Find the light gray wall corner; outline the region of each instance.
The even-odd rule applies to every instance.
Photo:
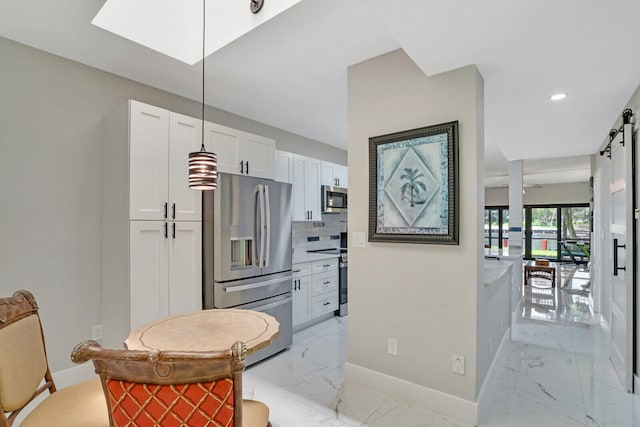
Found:
[[[483,80],[474,65],[427,78],[402,50],[397,50],[353,66],[348,69],[349,159],[349,189],[350,195],[349,232],[368,232],[369,182],[368,141],[371,137],[455,120],[459,120],[459,148],[460,244],[456,246],[366,242],[366,248],[350,248],[350,278],[349,363],[472,402],[476,399],[477,368],[476,339],[478,281],[482,261],[481,212],[484,196],[478,185],[482,180],[480,162],[484,152],[481,129],[482,113],[479,87]],[[452,373],[452,353],[466,356],[466,373],[463,377]],[[386,342],[389,337],[398,339],[399,356],[391,356],[386,353]]]

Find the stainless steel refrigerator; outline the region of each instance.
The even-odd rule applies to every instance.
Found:
[[[218,178],[218,188],[211,192],[203,192],[203,284],[204,308],[245,308],[272,314],[280,323],[279,335],[276,340],[267,347],[246,358],[249,365],[289,347],[292,342],[292,285],[291,184],[251,177],[221,173]]]

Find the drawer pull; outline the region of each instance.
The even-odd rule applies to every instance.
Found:
[[[325,284],[329,284],[332,282],[330,281],[326,281],[322,283],[324,284],[327,285]]]
[[[332,304],[330,302],[326,302],[322,305],[326,306]]]
[[[298,273],[302,271],[299,269],[294,270],[292,272],[294,273]]]
[[[330,264],[326,264],[322,266],[325,268],[329,267],[332,265]]]

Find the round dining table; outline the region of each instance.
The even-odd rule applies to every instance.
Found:
[[[131,350],[148,350],[157,349],[161,351],[222,351],[230,349],[235,342],[240,341],[246,345],[246,354],[248,355],[270,344],[278,335],[279,323],[274,317],[265,313],[243,309],[209,309],[190,313],[174,315],[156,320],[141,326],[132,331],[125,341],[125,347]]]

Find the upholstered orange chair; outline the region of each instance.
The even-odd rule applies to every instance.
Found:
[[[32,410],[20,425],[22,427],[43,427],[47,426],[66,427],[109,427],[108,412],[99,378],[94,380],[57,390],[48,366],[44,339],[36,301],[30,292],[21,290],[14,293],[12,297],[0,298],[0,427],[11,427],[19,413],[33,400],[47,390],[50,394]]]
[[[269,409],[262,402],[242,400],[242,373],[245,367],[245,345],[238,341],[230,350],[219,352],[173,352],[103,349],[96,341],[86,341],[77,345],[72,354],[72,360],[79,364],[91,359],[101,379],[113,427],[150,427],[154,426],[171,427],[193,426],[202,427],[269,427]]]

